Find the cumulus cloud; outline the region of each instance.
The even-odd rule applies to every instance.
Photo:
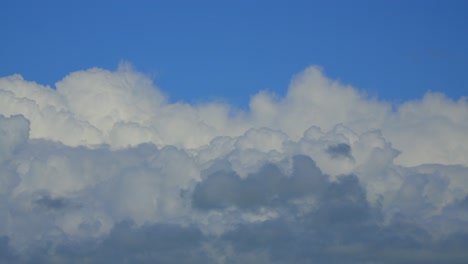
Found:
[[[325,183],[327,179],[316,166],[314,162],[308,156],[295,156],[293,159],[293,168],[292,175],[285,177],[276,165],[269,164],[264,166],[257,172],[242,179],[234,172],[219,171],[211,175],[206,179],[195,186],[193,197],[193,203],[196,208],[207,209],[222,209],[231,206],[235,206],[243,209],[254,208],[265,206],[272,206],[276,204],[281,204],[289,200],[305,196],[320,193],[324,188]]]
[[[194,105],[171,101],[144,75],[123,64],[115,72],[97,68],[70,73],[53,88],[25,80],[19,74],[0,78],[0,263],[320,263],[462,263],[467,260],[468,228],[468,104],[466,96],[455,101],[442,94],[428,92],[423,98],[394,105],[372,98],[355,88],[327,78],[320,67],[313,66],[294,77],[284,98],[262,90],[252,97],[248,111],[237,110],[218,102]]]

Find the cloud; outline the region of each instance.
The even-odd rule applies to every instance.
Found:
[[[0,162],[10,158],[13,153],[23,144],[26,142],[29,137],[29,121],[20,115],[16,115],[7,119],[3,116],[0,116]]]
[[[320,192],[323,188],[327,180],[327,176],[322,174],[313,161],[308,156],[295,156],[293,159],[293,169],[291,177],[284,176],[278,167],[272,164],[268,164],[264,166],[257,172],[243,179],[233,171],[229,172],[221,171],[208,176],[205,180],[196,185],[193,194],[193,204],[196,208],[207,209],[222,209],[231,206],[235,206],[244,209],[259,208],[257,207],[279,205],[289,200]]]
[[[58,210],[66,208],[68,204],[68,202],[66,199],[62,198],[52,198],[46,195],[44,196],[43,196],[37,200],[36,201],[37,204],[44,207],[45,208],[53,210]]]
[[[327,149],[328,154],[333,158],[339,158],[341,157],[353,159],[351,153],[351,148],[348,144],[344,143],[338,143],[340,144],[329,146]]]
[[[237,110],[218,102],[194,105],[181,102],[173,103],[145,76],[123,63],[116,72],[97,68],[71,73],[56,84],[55,89],[25,80],[19,75],[0,78],[0,263],[11,263],[215,263],[462,263],[467,259],[468,216],[466,207],[468,194],[468,105],[466,96],[455,101],[442,94],[427,93],[423,98],[393,106],[325,76],[321,68],[313,66],[294,77],[286,95],[282,98],[263,90],[252,97],[249,110]]]

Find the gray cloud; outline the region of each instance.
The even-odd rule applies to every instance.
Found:
[[[278,218],[259,223],[247,224],[241,224],[235,229],[223,235],[222,239],[229,242],[240,252],[268,252],[272,262],[277,263],[398,263],[463,263],[468,255],[466,251],[467,233],[454,233],[443,239],[436,239],[427,230],[408,219],[403,219],[396,217],[385,225],[380,206],[372,206],[367,200],[365,191],[355,176],[343,176],[338,181],[328,183],[325,191],[318,201],[318,208],[304,215],[294,215],[294,210],[288,210],[288,214]]]
[[[133,223],[125,221],[116,224],[110,232],[104,239],[96,240],[72,241],[74,240],[65,241],[59,244],[41,244],[30,250],[27,254],[23,255],[21,261],[32,264],[47,263],[165,263],[214,263],[203,249],[203,244],[207,238],[196,228],[192,227],[182,227],[177,225],[161,224],[146,225],[139,227],[135,227]]]
[[[293,157],[293,170],[291,176],[285,176],[275,164],[268,164],[264,166],[257,172],[242,180],[234,171],[225,171],[217,172],[208,176],[205,180],[196,185],[193,195],[193,205],[198,208],[203,209],[221,209],[231,206],[235,206],[245,209],[252,209],[264,206],[273,206],[282,204],[292,199],[299,198],[308,195],[316,195],[320,193],[327,182],[327,176],[323,174],[313,161],[307,156],[300,155]]]
[[[5,236],[0,236],[0,263],[6,263],[4,264],[11,263],[19,263],[19,259],[15,252],[11,247],[9,243],[9,237]]]
[[[332,158],[348,158],[352,160],[353,160],[351,149],[350,145],[345,143],[340,143],[338,144],[329,146],[326,151]]]
[[[394,264],[413,263],[464,263],[468,255],[467,251],[468,233],[453,233],[438,239],[416,222],[403,216],[395,216],[385,224],[381,204],[369,204],[365,191],[356,175],[340,176],[336,181],[320,180],[321,187],[306,193],[312,194],[315,201],[313,209],[306,212],[299,210],[299,204],[283,197],[284,202],[272,204],[260,199],[253,201],[265,206],[276,206],[280,213],[278,217],[264,221],[239,223],[229,231],[219,235],[206,235],[195,225],[183,226],[179,224],[146,224],[139,226],[129,221],[117,223],[107,235],[100,239],[70,240],[66,239],[57,244],[40,244],[30,250],[19,258],[8,243],[8,239],[4,237],[0,245],[5,259],[20,263],[50,263],[54,261],[66,263],[241,263],[246,261],[272,263],[354,263],[390,263]],[[303,173],[317,173],[314,162],[309,157],[297,156],[294,160],[294,169],[291,175],[278,177],[301,177]],[[263,185],[278,180],[273,177],[266,177],[259,181],[248,181],[238,180],[245,189],[248,185]],[[268,168],[278,171],[271,163],[248,177],[259,177],[258,174],[267,175]],[[446,209],[465,206],[466,198],[455,202]],[[268,197],[268,188],[256,189],[261,197]],[[294,195],[294,199],[306,199],[311,197]],[[284,188],[286,193],[295,188],[290,185]],[[248,209],[239,204],[234,204],[242,210]],[[217,207],[218,210],[228,210],[228,207]],[[211,177],[225,177],[214,173]]]
[[[61,197],[55,198],[51,198],[50,196],[46,195],[43,196],[34,202],[37,202],[35,203],[45,208],[55,210],[60,210],[65,208],[69,205],[69,201],[66,199]]]
[[[306,156],[300,155],[292,158],[292,166],[289,174],[279,168],[284,162],[268,164],[244,178],[223,169],[211,173],[202,181],[193,187],[192,204],[202,210],[210,209],[223,213],[235,208],[240,212],[256,212],[265,207],[275,210],[278,215],[263,221],[241,221],[228,230],[220,234],[204,233],[193,218],[192,224],[172,223],[149,223],[141,225],[128,221],[116,222],[108,233],[97,237],[82,237],[78,239],[68,235],[53,236],[31,244],[28,250],[18,253],[10,244],[8,237],[0,239],[0,250],[4,263],[217,263],[240,263],[248,261],[262,263],[363,263],[463,263],[467,256],[468,233],[456,231],[440,238],[431,233],[430,226],[413,220],[413,216],[402,210],[387,220],[381,203],[372,204],[368,201],[367,192],[356,175],[341,176],[333,180],[319,169],[314,161]],[[466,197],[453,202],[445,208],[445,214],[432,219],[443,222],[464,219],[457,215],[466,211]],[[412,192],[413,185],[430,187],[432,175],[415,175],[403,185],[399,192],[402,199],[398,204],[415,197],[403,195]],[[35,203],[53,210],[60,210],[69,204],[68,200],[44,195]],[[81,221],[80,228],[91,230],[99,229],[99,221]],[[134,152],[147,156],[151,152],[145,152],[143,148]],[[418,208],[417,201],[410,208]],[[85,208],[75,207],[76,212]]]

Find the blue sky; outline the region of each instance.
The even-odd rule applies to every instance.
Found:
[[[214,99],[223,99],[240,107],[247,106],[250,96],[260,90],[267,89],[281,95],[285,93],[291,77],[310,65],[321,65],[328,76],[366,91],[371,95],[396,103],[420,97],[428,90],[442,92],[455,99],[467,94],[468,42],[468,1],[220,1],[16,1],[6,0],[0,9],[0,30],[3,36],[0,45],[0,77],[17,73],[22,74],[25,79],[51,85],[73,71],[96,67],[115,69],[120,61],[129,61],[139,71],[152,76],[157,86],[167,93],[172,101],[202,102]]]

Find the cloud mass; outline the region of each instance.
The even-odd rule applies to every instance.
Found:
[[[173,102],[144,75],[123,64],[115,72],[96,68],[71,73],[51,88],[23,79],[19,74],[0,78],[0,263],[357,263],[465,263],[468,256],[468,100],[464,97],[455,101],[440,93],[428,93],[420,99],[395,105],[369,97],[362,91],[326,77],[320,67],[313,66],[294,76],[284,98],[263,90],[252,96],[248,110],[240,110],[219,102],[196,104]]]

